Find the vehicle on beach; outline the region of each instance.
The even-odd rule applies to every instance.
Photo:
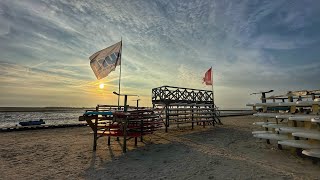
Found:
[[[40,120],[31,121],[27,121],[19,122],[19,125],[24,126],[40,125],[45,124],[46,123],[42,120],[44,119],[40,119]]]

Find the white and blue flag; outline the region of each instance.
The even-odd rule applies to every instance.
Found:
[[[99,80],[105,77],[111,72],[115,70],[116,66],[120,65],[121,63],[121,55],[122,45],[122,41],[119,42],[111,46],[99,51],[95,53],[89,57],[90,61],[90,65],[94,73],[98,80]]]

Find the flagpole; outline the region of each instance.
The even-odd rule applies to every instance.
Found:
[[[120,72],[119,79],[118,90],[118,94],[122,94],[120,92],[121,75],[121,71],[122,63],[122,36],[121,38],[121,46],[120,61]],[[118,97],[118,110],[120,110],[120,95]]]
[[[214,101],[214,95],[213,82],[213,78],[212,65],[211,67],[211,79],[212,83],[211,81],[212,89],[212,96],[213,102],[213,106],[215,106]]]

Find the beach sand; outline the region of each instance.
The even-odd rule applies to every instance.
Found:
[[[139,142],[137,147],[133,147],[134,139],[128,141],[128,152],[124,155],[121,150],[122,138],[119,142],[112,138],[112,145],[108,147],[106,137],[99,138],[96,152],[92,152],[92,134],[89,134],[91,128],[85,127],[23,131],[0,133],[0,179],[121,179],[318,179],[320,175],[320,164],[313,164],[309,158],[301,158],[287,150],[278,150],[275,143],[269,145],[263,140],[252,138],[251,131],[259,128],[251,124],[258,119],[251,116],[222,117],[223,125],[203,128],[200,126],[191,131],[190,126],[179,129],[175,126],[170,128],[168,134],[161,130],[153,135],[146,136],[144,143]]]

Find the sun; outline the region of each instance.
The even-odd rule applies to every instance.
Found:
[[[104,84],[102,82],[99,86],[100,89],[103,89],[104,88]]]

